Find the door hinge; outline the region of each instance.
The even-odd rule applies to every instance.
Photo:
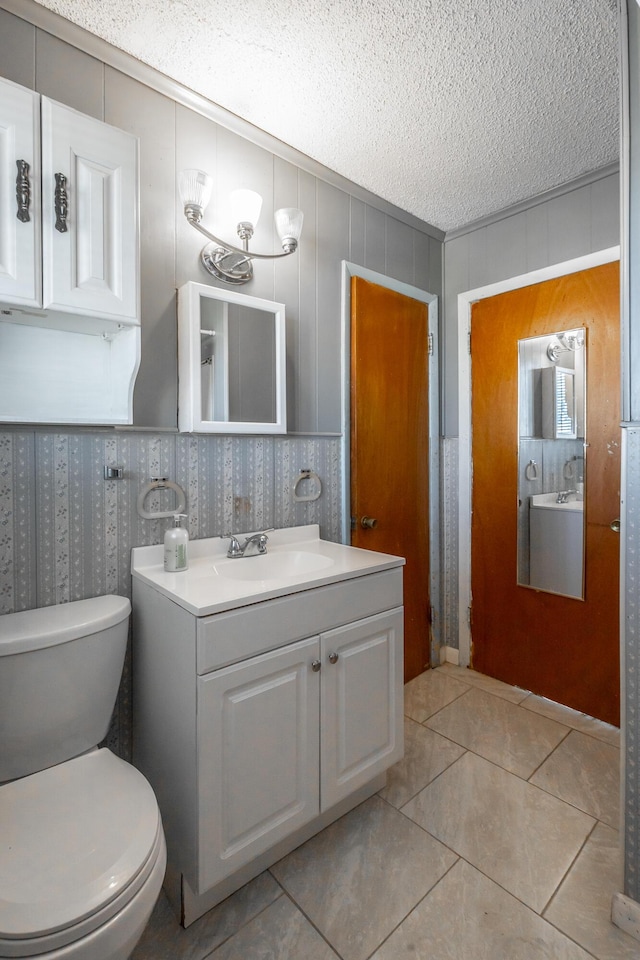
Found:
[[[468,348],[468,354],[471,355],[471,328],[469,328],[467,336]]]
[[[434,335],[430,332],[428,335],[428,355],[433,357],[434,351]]]
[[[467,622],[469,629],[471,629],[472,623],[472,608],[470,604],[467,609]]]

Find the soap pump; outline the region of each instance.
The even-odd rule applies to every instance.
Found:
[[[188,566],[187,552],[189,536],[187,530],[181,526],[182,519],[186,519],[188,515],[176,513],[173,517],[174,526],[167,530],[164,537],[164,570],[168,572],[178,572],[186,570]]]

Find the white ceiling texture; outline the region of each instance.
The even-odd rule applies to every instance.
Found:
[[[447,232],[619,160],[617,0],[236,0],[38,0],[44,5],[390,202]]]

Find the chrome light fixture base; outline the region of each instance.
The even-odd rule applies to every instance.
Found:
[[[245,254],[229,250],[212,242],[205,245],[201,253],[201,261],[206,270],[218,280],[235,285],[241,285],[253,279],[253,267],[252,260]]]

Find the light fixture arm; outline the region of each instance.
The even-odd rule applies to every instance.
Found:
[[[288,256],[295,251],[296,247],[294,247],[281,253],[267,254],[261,254],[248,250],[248,238],[244,240],[244,247],[240,248],[228,242],[217,237],[211,233],[200,223],[200,219],[192,208],[190,209],[185,209],[185,217],[191,225],[210,241],[217,244],[227,251],[243,255],[245,260],[249,261],[252,259],[276,259]]]

